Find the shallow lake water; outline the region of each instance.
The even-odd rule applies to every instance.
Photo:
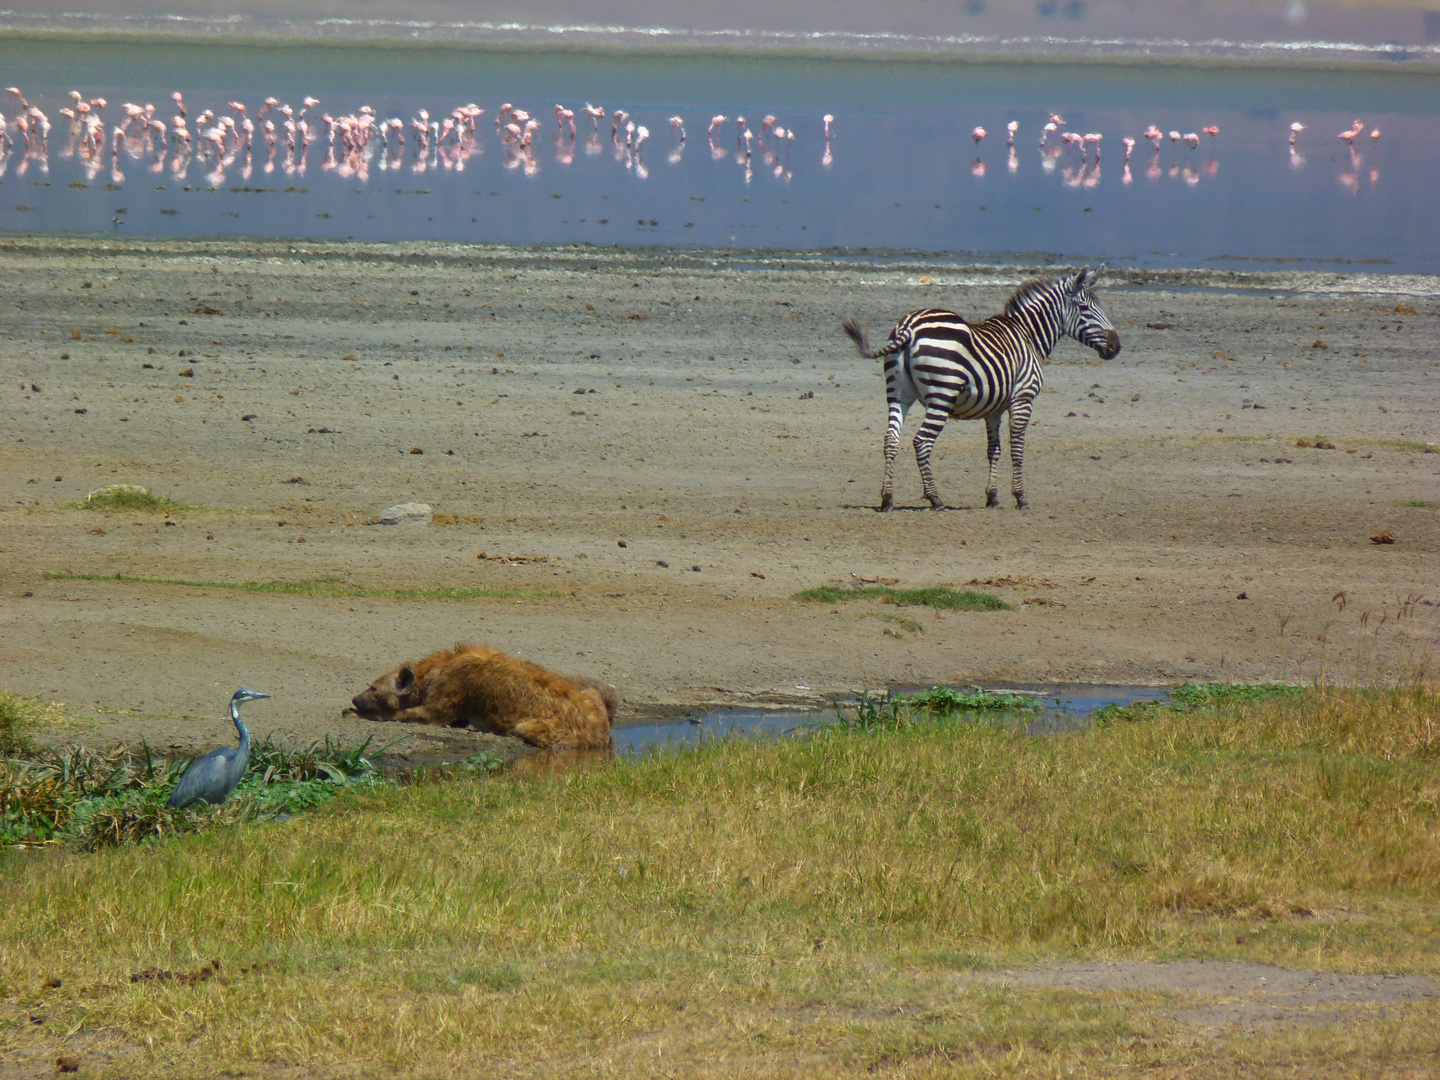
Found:
[[[1424,73],[1069,62],[931,62],[394,48],[0,41],[0,83],[17,86],[53,123],[47,154],[25,154],[23,141],[0,160],[0,231],[200,238],[225,236],[799,250],[836,253],[919,252],[940,260],[1101,261],[1131,266],[1307,267],[1439,273],[1440,80]],[[156,117],[168,123],[182,91],[191,125],[205,108],[228,116],[227,101],[246,102],[250,118],[272,94],[298,113],[307,94],[320,100],[310,114],[359,115],[363,105],[404,125],[406,143],[330,155],[322,136],[303,153],[263,143],[241,154],[205,153],[197,130],[189,154],[135,136],[112,141],[122,102],[157,104]],[[104,146],[93,153],[76,147],[60,111],[71,88],[107,100]],[[420,153],[412,121],[425,109],[436,123],[470,102],[486,110],[472,136]],[[579,109],[586,103],[627,110],[651,135],[637,152],[603,120],[596,134]],[[540,124],[524,149],[503,140],[493,121],[505,101],[529,111]],[[1064,132],[1102,135],[1098,147],[1061,149]],[[556,126],[555,104],[576,110],[577,139]],[[1335,136],[1358,118],[1365,127],[1353,150]],[[1052,110],[1065,120],[1043,150],[1038,142]],[[768,114],[795,138],[760,137]],[[1156,150],[1141,135],[1152,122],[1166,133]],[[753,134],[748,155],[733,118],[739,114]],[[1170,132],[1200,134],[1198,148],[1169,140]],[[1307,125],[1292,149],[1288,141],[1293,121]],[[1126,167],[1121,138],[1139,140]],[[1019,124],[1013,151],[1005,145],[1009,121]],[[15,99],[0,101],[14,132]],[[684,120],[685,142],[672,131],[671,116]],[[710,138],[710,118],[732,118]]]
[[[821,710],[767,710],[721,709],[674,720],[617,727],[614,732],[615,749],[620,756],[637,757],[651,751],[699,745],[704,742],[734,738],[772,739],[788,736],[836,723],[834,707]],[[1167,700],[1169,691],[1155,687],[1104,685],[1067,685],[1061,686],[992,688],[992,692],[1012,691],[1033,697],[1037,712],[993,710],[971,712],[967,717],[979,722],[1020,723],[1029,735],[1050,735],[1086,729],[1094,713],[1108,706]],[[854,707],[844,703],[848,713]]]

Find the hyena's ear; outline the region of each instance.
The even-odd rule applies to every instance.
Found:
[[[403,692],[407,691],[415,684],[415,674],[412,668],[404,665],[401,669],[397,678],[397,690]]]

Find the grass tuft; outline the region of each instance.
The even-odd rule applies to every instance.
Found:
[[[1301,697],[1307,692],[1301,687],[1276,683],[1256,685],[1232,684],[1185,684],[1170,691],[1167,701],[1141,701],[1123,705],[1109,705],[1095,711],[1091,716],[1092,723],[1101,726],[1116,722],[1141,722],[1154,719],[1162,715],[1199,708],[1216,708],[1244,703]]]
[[[119,484],[95,490],[89,493],[86,499],[77,504],[78,508],[90,510],[156,513],[181,513],[200,509],[174,501],[167,496],[153,494],[140,485]]]
[[[872,599],[903,606],[924,606],[939,610],[987,611],[1013,610],[1012,606],[995,596],[970,590],[958,590],[948,586],[936,586],[914,589],[902,589],[884,585],[823,585],[804,590],[794,595],[796,600],[833,604],[862,599]]]
[[[862,690],[847,714],[847,707],[839,701],[832,702],[840,726],[873,731],[904,727],[921,719],[955,719],[1002,712],[1032,711],[1038,707],[1033,699],[1013,694],[990,692],[976,686],[968,692],[940,686],[935,686],[928,690],[908,694],[886,693],[873,698],[868,690]]]
[[[37,699],[25,698],[10,692],[0,693],[0,758],[30,753],[33,749],[26,732],[40,725],[47,707]]]

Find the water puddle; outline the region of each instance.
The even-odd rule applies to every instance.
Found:
[[[750,709],[718,709],[681,718],[618,727],[614,732],[615,754],[622,757],[639,757],[650,751],[692,746],[728,738],[774,739],[813,730],[837,723],[835,709]],[[1033,700],[1038,713],[1027,710],[977,710],[962,715],[987,723],[1022,723],[1027,734],[1041,736],[1085,730],[1095,712],[1108,706],[1167,700],[1169,691],[1158,687],[1114,685],[1083,685],[995,687],[986,688],[989,693],[1006,693]],[[854,701],[842,702],[848,714],[853,714]],[[911,693],[922,688],[900,688],[896,693]]]
[[[834,706],[822,708],[725,708],[668,716],[663,719],[630,723],[615,728],[611,745],[601,749],[533,751],[507,761],[482,753],[464,760],[443,754],[408,757],[387,763],[382,771],[405,782],[429,782],[487,773],[503,768],[515,775],[549,780],[580,770],[605,767],[620,759],[638,760],[646,755],[726,740],[772,740],[811,733],[838,723]],[[1073,684],[1043,686],[1027,685],[984,688],[989,694],[1007,694],[1033,702],[1033,708],[969,710],[951,714],[969,722],[1021,728],[1028,735],[1040,737],[1082,731],[1089,727],[1096,712],[1106,707],[1169,699],[1169,690],[1151,686]],[[840,701],[848,717],[855,716],[856,698]],[[911,694],[931,689],[927,687],[896,687],[891,693]]]

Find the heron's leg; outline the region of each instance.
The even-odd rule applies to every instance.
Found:
[[[1012,493],[1016,500],[1018,509],[1028,509],[1028,502],[1025,495],[1023,477],[1024,442],[1026,432],[1031,415],[1031,401],[1027,399],[1022,401],[1012,402],[1010,411],[1009,432],[1012,467]]]
[[[944,505],[934,480],[930,465],[931,451],[948,418],[949,402],[927,402],[926,416],[913,442],[922,482],[922,492],[934,510],[943,509]]]
[[[1000,440],[1000,429],[1001,413],[996,413],[985,418],[987,441],[987,459],[989,468],[986,492],[986,508],[998,508],[998,468],[1001,451]]]

